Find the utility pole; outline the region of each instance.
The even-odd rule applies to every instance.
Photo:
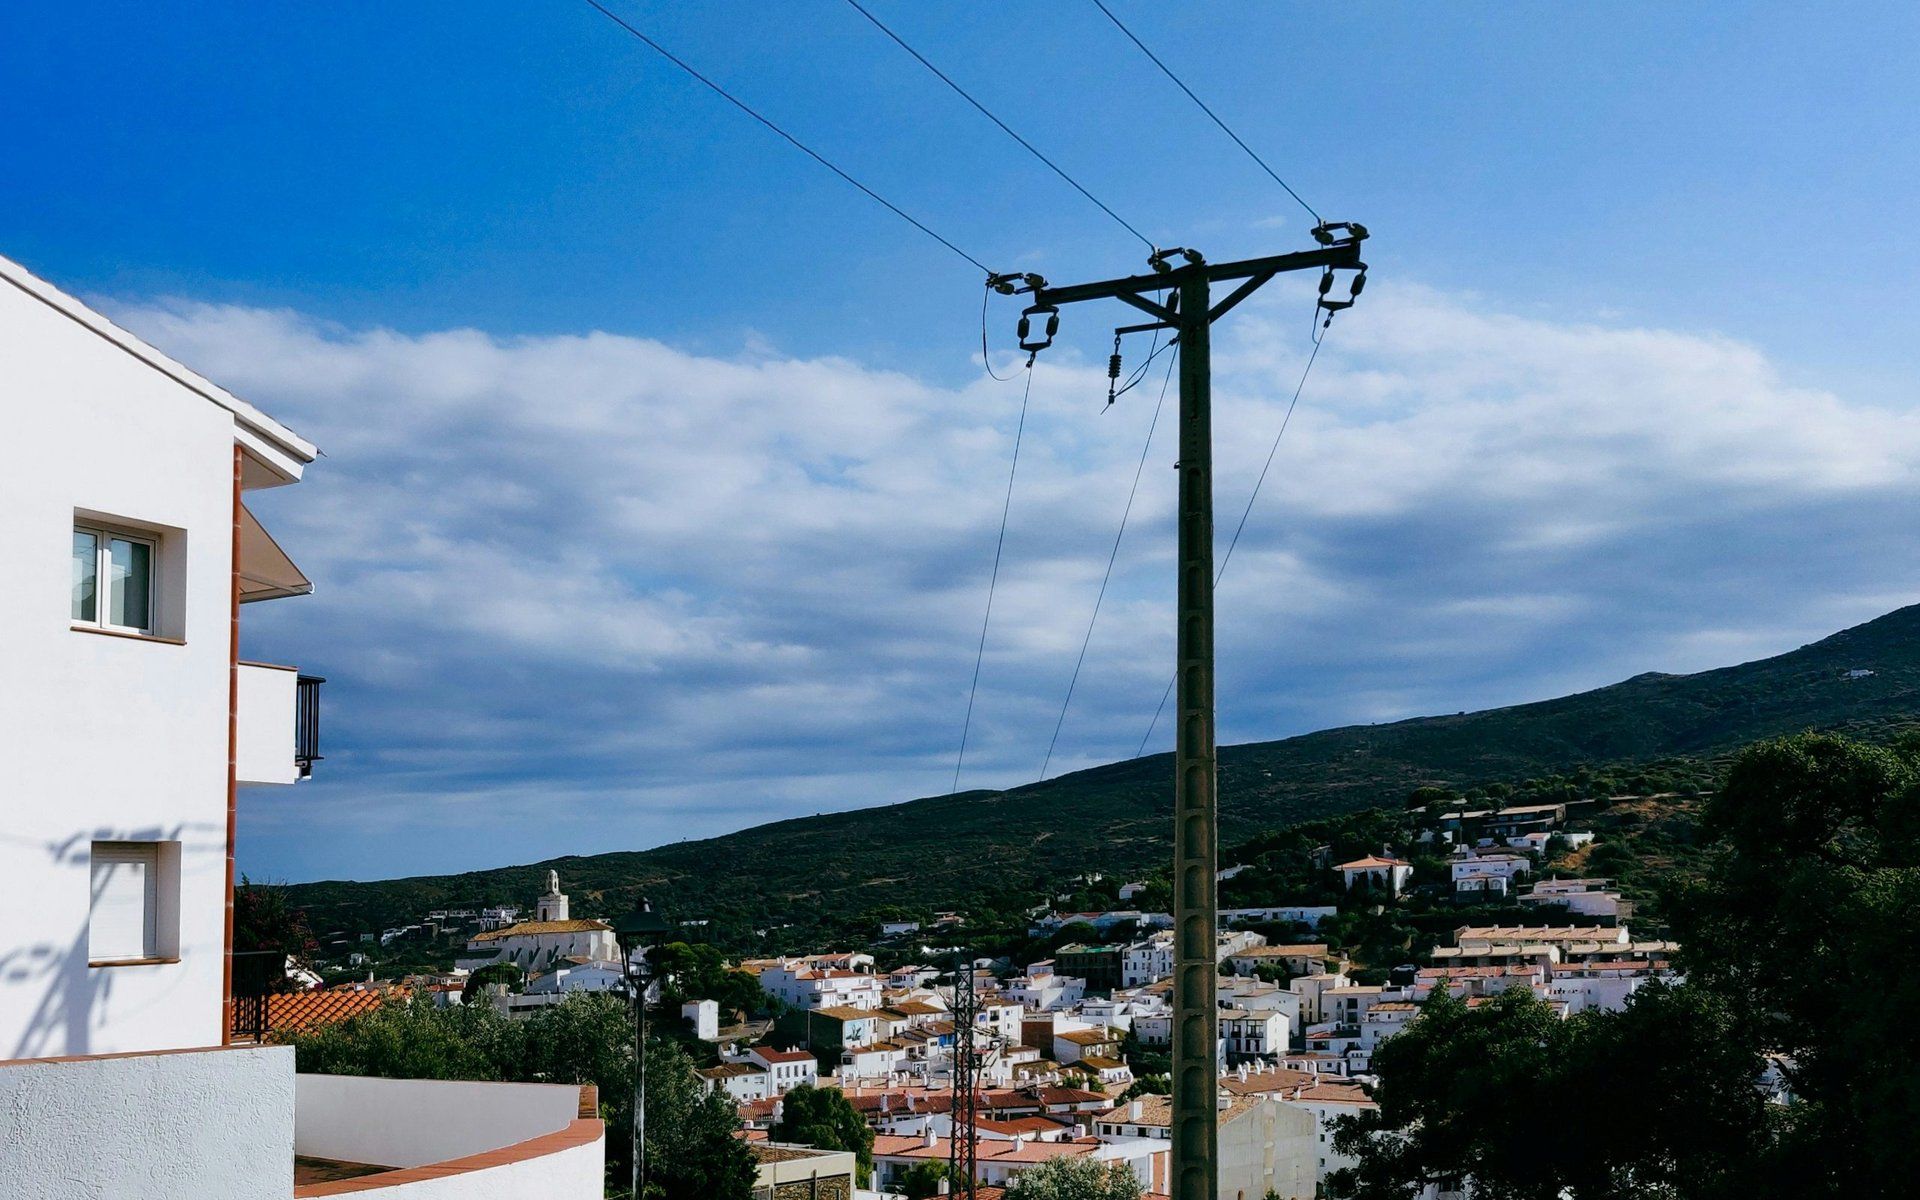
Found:
[[[1115,298],[1153,316],[1149,323],[1121,328],[1117,334],[1169,328],[1179,344],[1178,578],[1174,828],[1175,965],[1171,1105],[1171,1200],[1218,1200],[1218,1043],[1216,935],[1217,810],[1214,675],[1213,532],[1210,325],[1278,274],[1321,269],[1320,308],[1330,313],[1351,305],[1365,284],[1365,265],[1358,255],[1367,229],[1354,223],[1315,226],[1318,249],[1211,266],[1194,250],[1156,250],[1148,260],[1155,273],[1057,288],[1031,275],[1020,288],[1003,276],[988,281],[1000,291],[1030,293],[1034,301],[1021,318],[1021,347],[1033,353],[1051,343],[1061,305]],[[1335,270],[1356,270],[1346,298],[1331,298]],[[1211,284],[1234,281],[1239,283],[1217,306],[1211,303]],[[1170,290],[1176,303],[1165,306],[1153,297]],[[1042,335],[1031,336],[1035,316],[1046,321]]]

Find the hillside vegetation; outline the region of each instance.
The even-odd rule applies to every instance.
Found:
[[[1165,754],[1116,763],[1001,792],[977,791],[768,824],[714,838],[637,851],[575,856],[485,871],[374,882],[332,881],[291,885],[289,899],[307,911],[316,933],[372,931],[417,920],[430,908],[530,902],[550,867],[559,871],[580,915],[610,915],[643,890],[676,919],[706,918],[705,935],[729,949],[781,950],[873,914],[985,903],[1087,870],[1127,873],[1158,865],[1170,854],[1171,762]],[[1610,686],[1557,699],[1480,712],[1333,729],[1278,741],[1224,747],[1220,756],[1222,842],[1230,845],[1301,821],[1403,802],[1412,788],[1435,784],[1464,792],[1517,780],[1601,770],[1623,779],[1662,762],[1711,760],[1761,738],[1810,729],[1837,730],[1880,741],[1920,719],[1920,606],[1910,606],[1784,655],[1691,675],[1644,674]]]

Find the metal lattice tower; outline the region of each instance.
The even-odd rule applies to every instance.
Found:
[[[975,1038],[979,1007],[972,959],[965,956],[956,969],[952,1013],[954,1032],[949,1170],[951,1195],[973,1200],[977,1175],[977,1135],[980,1059]]]

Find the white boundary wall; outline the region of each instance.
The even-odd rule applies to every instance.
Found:
[[[395,1167],[421,1166],[492,1151],[542,1135],[565,1130],[578,1115],[581,1089],[576,1085],[381,1079],[370,1077],[301,1074],[296,1077],[296,1153],[303,1155]]]
[[[285,1047],[238,1047],[90,1058],[0,1063],[0,1195],[15,1200],[283,1200],[293,1193],[294,1115],[293,1050]]]

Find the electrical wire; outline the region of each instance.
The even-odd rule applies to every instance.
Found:
[[[995,274],[986,265],[860,181],[671,52],[648,35],[597,0],[584,0],[587,4],[685,73],[739,109],[760,124],[923,233],[986,274]]]
[[[1243,140],[1114,14],[1102,0],[1092,0],[1096,7],[1130,40],[1271,178],[1311,215],[1317,223],[1325,223],[1319,213],[1301,197]]]
[[[1016,433],[999,531],[996,543],[985,613],[971,683],[950,795],[958,790],[982,666],[1008,522],[1033,375],[1031,358],[1027,365],[1027,375]]]
[[[1216,589],[1225,572],[1270,470],[1281,441],[1289,425],[1307,379],[1311,372],[1324,339],[1323,335],[1314,341],[1312,350],[1297,383],[1279,429],[1269,448],[1269,452],[1226,550],[1216,570],[1213,584]],[[1144,753],[1177,680],[1177,672],[1164,691],[1146,733],[1143,737],[1134,757],[1138,757]]]
[[[1003,121],[856,0],[846,0],[849,5],[1015,141],[1093,204],[1152,250],[1158,249],[1156,244],[1123,218]]]
[[[1038,779],[1044,780],[1060,735],[1087,653],[1104,597],[1114,569],[1121,543],[1125,533],[1172,376],[1178,357],[1177,353],[1170,361],[1160,394],[1151,418],[1139,460],[1089,621]]]

